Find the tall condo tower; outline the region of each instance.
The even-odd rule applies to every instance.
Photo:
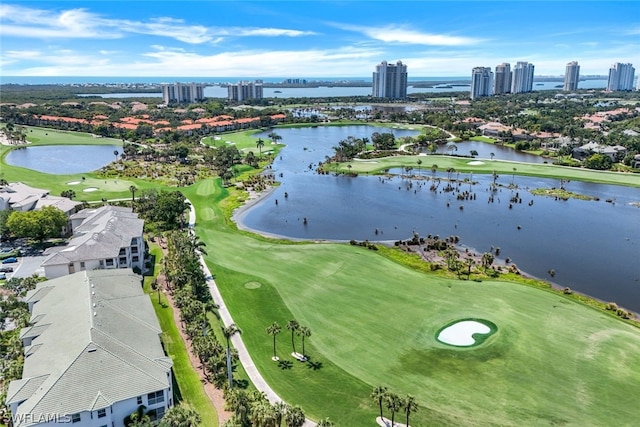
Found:
[[[241,81],[236,84],[231,84],[227,86],[228,92],[228,100],[241,101],[248,99],[263,99],[263,86],[262,81],[249,82]]]
[[[503,63],[496,66],[495,73],[495,82],[494,91],[495,95],[509,93],[511,89],[511,72],[509,63]]]
[[[567,64],[565,73],[564,82],[564,86],[563,91],[573,91],[577,90],[578,86],[579,78],[579,72],[580,68],[577,61],[572,61]]]
[[[471,100],[475,99],[485,96],[489,96],[493,94],[493,73],[490,67],[475,67],[472,69],[471,88]]]
[[[628,91],[633,90],[635,69],[631,63],[616,63],[611,66],[608,79],[607,90],[612,91]]]
[[[161,84],[164,103],[168,105],[174,103],[193,103],[204,99],[204,91],[205,85],[194,83],[179,83],[177,82],[173,84]]]
[[[401,99],[406,98],[407,92],[407,66],[400,61],[395,64],[388,64],[387,61],[383,61],[376,66],[376,70],[373,74],[373,85],[372,96],[378,98]]]
[[[531,92],[533,87],[534,65],[530,63],[523,61],[518,61],[512,73],[512,78],[511,93],[520,93]]]

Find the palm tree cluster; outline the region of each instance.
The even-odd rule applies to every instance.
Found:
[[[301,358],[306,358],[305,345],[305,338],[311,337],[311,330],[309,327],[300,325],[296,320],[292,319],[286,323],[286,328],[291,331],[291,341],[293,354],[297,355]],[[282,328],[276,321],[266,328],[266,333],[273,337],[273,355],[272,359],[275,361],[279,360],[276,349],[276,337],[282,330]],[[301,337],[302,353],[297,353],[295,345],[295,336],[297,335]]]
[[[238,388],[225,391],[226,409],[233,412],[233,416],[222,427],[278,427],[282,426],[284,422],[287,427],[301,427],[305,421],[305,416],[301,408],[297,406],[292,406],[283,402],[279,402],[271,404],[264,393],[255,390],[251,391]]]
[[[25,129],[21,126],[17,126],[10,122],[9,121],[2,130],[2,134],[4,135],[6,139],[9,144],[18,144],[26,142],[26,133]]]
[[[173,296],[176,305],[180,310],[180,318],[186,333],[191,341],[193,351],[200,361],[207,379],[220,388],[232,383],[226,381],[231,374],[234,365],[237,360],[237,356],[231,349],[228,339],[226,350],[213,333],[208,333],[209,323],[207,316],[208,312],[217,315],[216,311],[217,307],[212,299],[199,260],[199,253],[204,252],[203,244],[195,235],[182,231],[172,231],[167,233],[167,254],[163,259],[163,273],[167,279],[169,290]],[[225,329],[225,336],[233,334]]]
[[[418,410],[418,406],[413,396],[409,395],[401,396],[388,390],[387,387],[381,386],[377,386],[373,390],[370,396],[375,403],[379,406],[380,418],[384,419],[383,407],[387,408],[390,412],[391,420],[391,426],[395,426],[395,414],[401,411],[405,413],[406,417],[406,426],[409,427],[409,423],[410,415]]]

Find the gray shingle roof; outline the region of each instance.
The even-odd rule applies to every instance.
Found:
[[[164,353],[159,337],[161,331],[149,298],[141,289],[141,277],[127,269],[85,271],[40,283],[34,294],[44,287],[51,287],[50,291],[32,307],[32,320],[39,318],[38,324],[24,330],[30,336],[34,336],[36,327],[42,329],[27,352],[22,379],[10,383],[7,403],[25,401],[18,408],[18,413],[43,414],[61,413],[68,414],[105,408],[115,402],[169,388],[171,361]],[[44,330],[40,325],[48,325]]]
[[[144,221],[138,218],[136,214],[129,208],[110,206],[105,206],[97,209],[86,209],[71,216],[70,219],[84,218],[81,224],[73,230],[74,236],[66,246],[49,248],[45,253],[48,257],[43,262],[41,266],[66,264],[79,261],[113,258],[118,257],[121,248],[130,246],[132,238],[142,236]]]

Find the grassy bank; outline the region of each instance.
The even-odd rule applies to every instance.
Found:
[[[413,419],[416,425],[521,425],[560,423],[574,425],[607,423],[612,417],[622,424],[631,424],[635,416],[629,395],[640,392],[640,336],[637,329],[580,303],[547,290],[498,281],[468,282],[418,272],[366,249],[338,244],[286,244],[240,233],[225,225],[223,220],[226,192],[210,179],[186,190],[197,209],[197,232],[208,245],[207,261],[216,275],[217,282],[258,368],[277,392],[289,402],[302,405],[312,418],[330,417],[345,426],[371,426],[377,410],[369,401],[370,390],[377,385],[386,385],[398,393],[414,395],[422,407]],[[498,331],[481,346],[471,350],[449,347],[434,340],[436,331],[453,320],[472,317],[486,319],[498,325]],[[310,327],[313,334],[305,343],[313,364],[298,363],[291,356],[291,335],[286,329],[277,338],[279,357],[292,363],[288,369],[271,361],[271,340],[264,329],[275,320],[284,326],[291,317]]]
[[[155,261],[154,274],[145,277],[144,284],[145,292],[149,294],[152,303],[162,330],[162,340],[164,349],[173,361],[174,382],[178,385],[174,391],[177,401],[183,401],[196,410],[200,414],[203,426],[218,426],[218,415],[205,392],[199,376],[192,366],[184,343],[175,324],[173,313],[164,294],[153,291],[150,286],[161,267],[162,257],[162,250],[156,244],[152,244],[150,249]]]

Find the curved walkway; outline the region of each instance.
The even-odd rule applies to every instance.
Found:
[[[240,362],[257,390],[264,392],[267,398],[272,404],[283,401],[271,387],[266,382],[259,372],[255,364],[251,358],[240,334],[236,334],[231,337],[231,342],[237,350]],[[200,256],[200,263],[204,272],[210,292],[214,301],[219,307],[218,312],[226,328],[235,323],[232,318],[230,313],[224,302],[211,273],[206,264],[201,253]],[[194,228],[196,220],[195,210],[191,202],[187,199],[190,207],[188,227],[190,233],[194,233]],[[317,425],[307,418],[303,427],[313,427]]]

